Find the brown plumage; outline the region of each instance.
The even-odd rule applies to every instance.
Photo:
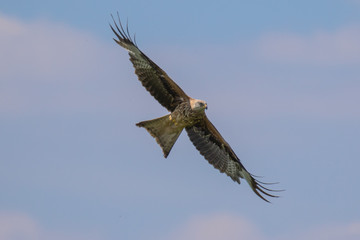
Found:
[[[130,36],[128,28],[124,29],[119,18],[119,24],[117,24],[114,19],[114,27],[109,25],[116,36],[115,42],[127,50],[130,56],[130,60],[134,66],[136,75],[142,84],[158,102],[170,112],[168,115],[155,119],[135,124],[140,127],[144,127],[156,140],[162,149],[165,157],[169,154],[174,144],[184,128],[185,128],[190,139],[196,148],[205,159],[217,169],[221,172],[227,174],[234,181],[240,183],[240,178],[245,179],[256,194],[262,199],[268,202],[264,195],[270,197],[278,197],[268,192],[273,191],[263,186],[264,183],[257,180],[244,167],[230,146],[223,138],[206,116],[205,111],[207,105],[205,101],[194,99],[190,97],[158,66],[140,50]]]

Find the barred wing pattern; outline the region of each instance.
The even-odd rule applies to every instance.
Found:
[[[205,120],[191,127],[187,127],[186,130],[190,139],[200,154],[204,156],[206,160],[222,173],[226,173],[233,181],[240,183],[240,178],[244,178],[248,183],[254,192],[262,199],[269,202],[263,195],[270,197],[278,197],[274,195],[269,193],[269,191],[273,191],[263,186],[262,184],[266,184],[268,183],[263,183],[255,179],[253,175],[248,172],[242,164],[239,159],[229,145],[223,138],[211,122],[205,116]]]
[[[204,119],[194,125],[190,125],[185,128],[191,141],[200,153],[211,164],[221,172],[227,174],[234,181],[240,183],[240,178],[245,179],[255,193],[262,199],[268,202],[265,197],[278,197],[268,192],[275,191],[264,187],[265,183],[261,182],[246,170],[230,146],[223,138],[204,113]],[[169,111],[173,112],[179,104],[190,101],[190,97],[158,66],[150,59],[137,47],[135,39],[131,39],[128,28],[124,29],[118,15],[119,23],[118,25],[113,17],[114,27],[109,25],[117,38],[113,40],[127,50],[130,56],[130,60],[134,66],[136,75],[142,84],[151,95],[163,106]],[[143,122],[136,124],[139,126],[144,126],[160,119],[168,121],[168,115],[162,118]],[[161,128],[167,125],[159,124],[157,129],[159,133],[168,132]],[[180,135],[182,128],[181,128],[174,139],[171,146],[175,143],[178,135]],[[150,134],[154,135],[154,131]]]
[[[110,25],[111,29],[116,34],[117,39],[113,38],[115,42],[126,49],[129,53],[130,57],[130,61],[132,62],[135,69],[135,72],[142,84],[159,103],[166,108],[170,112],[174,110],[178,104],[183,101],[187,101],[189,98],[181,88],[158,66],[149,58],[145,54],[140,51],[135,42],[131,38],[129,33],[128,28],[124,29],[119,19],[119,24],[117,24],[113,18],[115,28]]]

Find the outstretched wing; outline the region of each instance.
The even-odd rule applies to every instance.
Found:
[[[206,115],[203,121],[191,127],[187,127],[186,130],[190,139],[194,145],[205,158],[211,164],[222,173],[226,173],[234,181],[238,182],[240,185],[240,178],[244,178],[248,183],[254,192],[262,199],[269,202],[263,195],[270,197],[277,197],[277,196],[270,194],[269,191],[274,191],[267,188],[261,184],[266,184],[259,181],[255,179],[253,175],[248,172],[242,164],[239,159],[229,145],[223,138],[214,126],[208,119]]]
[[[113,40],[129,52],[130,57],[130,61],[132,62],[139,80],[140,80],[142,84],[159,103],[170,111],[172,112],[180,102],[188,100],[189,98],[181,88],[158,66],[149,58],[145,54],[140,51],[135,42],[131,38],[127,27],[125,32],[118,16],[119,21],[118,25],[113,18],[115,28],[110,25],[117,38]]]

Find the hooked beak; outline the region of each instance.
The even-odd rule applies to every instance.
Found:
[[[205,106],[206,111],[208,108],[206,103]]]

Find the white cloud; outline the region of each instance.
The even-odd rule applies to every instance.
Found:
[[[40,232],[38,224],[34,220],[27,216],[23,214],[15,213],[0,213],[0,239],[5,240],[26,239],[30,240],[34,239],[39,239]]]
[[[209,240],[224,240],[222,239],[231,240],[245,239],[250,240],[258,240],[263,239],[261,235],[254,225],[247,220],[239,217],[227,214],[215,214],[217,215],[206,216],[202,216],[194,217],[188,221],[185,225],[181,227],[170,235],[167,239],[176,240],[200,240],[204,239]]]
[[[108,46],[91,35],[59,24],[45,21],[21,21],[4,15],[0,15],[0,64],[1,68],[0,75],[0,114],[17,114],[45,112],[90,111],[96,111],[100,109],[111,109],[110,103],[118,102],[115,94],[110,94],[112,87],[107,84],[116,84],[122,79],[111,79],[123,67],[129,68],[128,64],[122,64],[118,57],[110,38]],[[126,58],[122,58],[124,62],[128,63]],[[127,75],[122,73],[125,78]]]
[[[345,27],[333,32],[318,31],[310,35],[306,36],[297,34],[281,33],[275,33],[266,35],[259,40],[256,52],[256,54],[262,58],[272,61],[276,61],[290,63],[296,63],[316,65],[360,64],[360,26],[353,26],[351,27]]]
[[[25,22],[5,16],[0,15],[0,38],[2,42],[0,49],[1,55],[3,56],[0,60],[1,65],[4,67],[0,73],[2,77],[10,78],[23,77],[31,77],[33,82],[74,81],[86,81],[86,78],[74,79],[69,73],[73,74],[77,77],[83,77],[82,73],[97,67],[98,62],[97,60],[100,56],[103,46],[91,35],[78,31],[73,30],[63,25],[44,21],[33,21]]]
[[[354,119],[359,117],[360,113],[356,105],[359,99],[358,92],[360,85],[355,82],[345,85],[341,79],[335,80],[332,89],[327,88],[328,78],[327,74],[313,76],[313,68],[301,68],[302,76],[295,76],[294,85],[307,86],[301,89],[293,86],[286,80],[289,74],[284,73],[272,75],[262,73],[257,66],[259,61],[246,66],[247,59],[254,59],[254,54],[258,57],[272,61],[324,65],[337,65],[360,63],[360,27],[345,27],[333,33],[318,33],[308,36],[286,34],[275,34],[263,36],[255,45],[243,43],[239,49],[232,46],[206,46],[200,49],[182,49],[174,47],[171,52],[166,48],[155,49],[155,53],[150,56],[156,60],[156,55],[161,57],[159,66],[175,71],[173,78],[187,92],[194,97],[204,99],[209,102],[212,114],[222,111],[228,112],[233,110],[231,105],[227,104],[230,97],[239,104],[237,110],[242,116],[257,117],[286,114],[324,118]],[[124,50],[116,46],[111,40],[105,44],[88,34],[57,24],[40,21],[26,22],[0,15],[0,55],[5,57],[0,58],[0,82],[0,114],[19,114],[91,112],[115,111],[115,109],[138,112],[132,105],[143,106],[143,111],[155,111],[166,113],[139,84]],[[325,88],[318,87],[318,91],[309,92],[314,84]],[[352,68],[352,73],[355,77],[358,71]],[[219,84],[219,80],[225,79],[226,84]],[[196,68],[191,68],[194,64],[198,63]],[[227,97],[219,98],[219,94]],[[283,69],[276,69],[278,73]],[[202,81],[193,81],[198,78]]]
[[[245,218],[244,218],[230,214],[214,214],[212,215],[191,217],[186,223],[179,227],[164,239],[177,240],[200,240],[204,239],[211,240],[220,240],[224,239],[231,240],[245,239],[250,240],[275,240],[290,239],[299,240],[303,239],[312,240],[336,240],[340,239],[349,240],[353,240],[360,239],[360,222],[354,222],[347,224],[342,224],[342,223],[333,226],[317,227],[313,229],[304,230],[297,232],[286,232],[280,233],[276,236],[264,236],[258,227]]]
[[[0,239],[3,240],[59,240],[63,239],[72,240],[91,240],[104,239],[98,236],[100,235],[92,230],[90,230],[85,233],[78,233],[70,232],[62,230],[52,230],[46,229],[34,219],[28,215],[23,213],[5,212],[0,212]]]
[[[314,240],[336,240],[340,239],[345,240],[355,240],[360,239],[360,222],[351,222],[353,223],[344,224],[340,224],[331,226],[319,227],[316,228],[300,234],[296,234],[297,237],[291,239],[299,240],[303,239]],[[286,239],[290,239],[288,238],[283,238]]]
[[[264,236],[259,228],[253,223],[245,218],[231,214],[221,213],[209,215],[194,216],[162,239],[171,240],[223,240],[221,239],[232,240],[244,239],[251,240],[275,240],[290,239],[299,240],[303,239],[312,240],[336,240],[340,239],[349,240],[356,240],[360,238],[360,222],[357,221],[346,224],[340,223],[336,225],[319,226],[309,230],[304,230],[296,232],[287,232],[278,234],[278,236]],[[64,239],[73,240],[92,240],[103,239],[100,234],[93,229],[82,232],[77,232],[61,229],[49,229],[27,214],[19,212],[0,212],[0,239],[3,240],[59,240]]]

